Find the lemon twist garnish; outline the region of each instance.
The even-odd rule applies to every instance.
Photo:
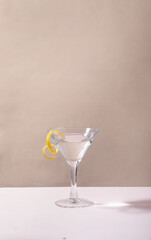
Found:
[[[49,157],[45,154],[45,150],[47,147],[49,151],[54,155],[56,155],[59,151],[59,150],[56,145],[55,145],[51,143],[50,142],[51,135],[54,133],[57,133],[59,137],[64,138],[64,135],[58,130],[52,130],[47,134],[46,141],[46,145],[43,147],[42,152],[45,158],[46,157],[48,159],[52,160],[56,158],[57,157]]]

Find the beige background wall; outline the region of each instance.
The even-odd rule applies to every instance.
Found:
[[[41,0],[0,0],[0,186],[62,186],[69,185],[69,168],[60,154],[57,159],[52,161],[46,160],[42,155],[41,150],[44,144],[47,131],[58,126],[85,126],[98,127],[100,131],[79,167],[78,186],[151,186],[151,45],[151,0]]]

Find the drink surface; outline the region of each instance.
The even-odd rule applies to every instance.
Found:
[[[56,140],[56,144],[62,154],[67,161],[79,161],[79,163],[90,145],[90,141],[84,136],[79,134],[73,134],[75,135],[69,134],[71,135],[66,135],[64,139]]]

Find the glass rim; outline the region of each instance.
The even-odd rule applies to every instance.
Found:
[[[90,132],[94,132],[98,133],[99,131],[99,129],[98,128],[86,127],[57,127],[52,130],[61,130],[59,131],[64,130],[65,132],[65,130],[69,131],[73,131],[74,134],[74,129],[77,133],[78,129],[80,132],[83,132],[87,130]]]

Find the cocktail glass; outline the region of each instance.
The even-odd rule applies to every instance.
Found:
[[[71,208],[92,206],[94,202],[84,199],[82,199],[78,197],[77,188],[77,170],[78,166],[87,150],[91,144],[94,139],[96,134],[98,133],[98,129],[88,128],[55,128],[58,130],[65,136],[63,137],[54,132],[51,137],[55,144],[58,148],[68,164],[70,168],[71,176],[71,186],[70,195],[69,199],[65,199],[56,201],[56,205],[62,207]]]

